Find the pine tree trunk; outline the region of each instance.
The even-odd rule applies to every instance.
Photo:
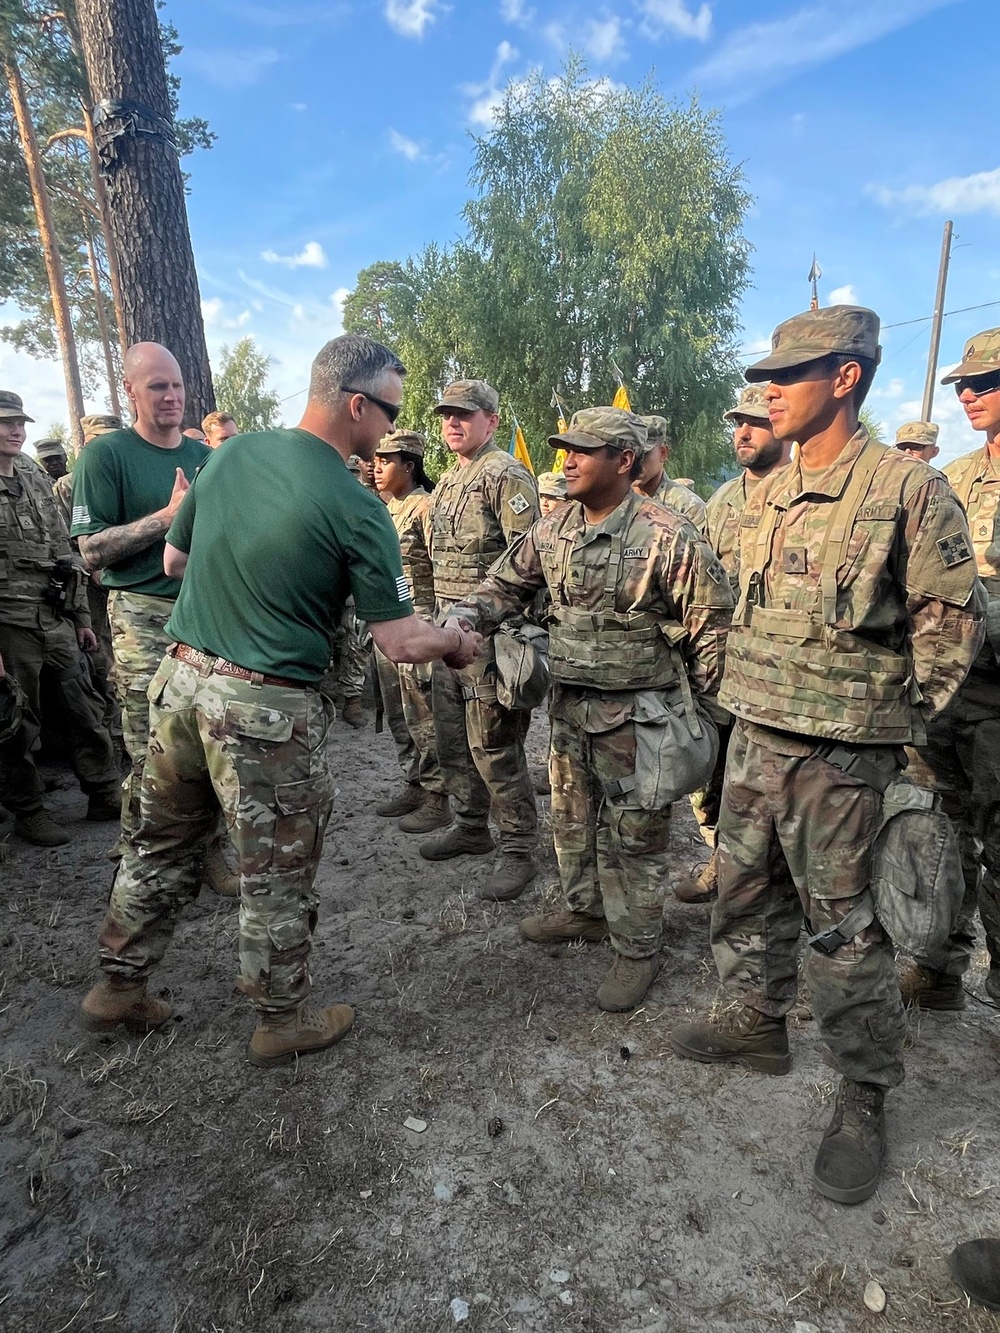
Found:
[[[94,101],[128,104],[110,108],[106,118],[95,125],[101,172],[107,187],[110,229],[118,263],[123,317],[128,344],[148,340],[164,344],[177,358],[183,373],[187,397],[186,421],[197,422],[216,407],[202,321],[199,290],[187,220],[182,174],[174,145],[164,61],[154,0],[78,0],[76,10],[82,49]]]
[[[49,285],[55,323],[65,379],[70,435],[75,449],[83,445],[79,421],[84,411],[81,380],[61,257],[57,246],[47,187],[35,133],[19,68],[12,54],[7,54],[3,62],[5,79],[9,90],[31,190]]]
[[[85,213],[83,219],[86,230],[88,261],[95,302],[95,306],[104,354],[110,399],[113,413],[120,418],[123,416],[118,389],[118,379],[112,347],[111,334],[105,302],[105,298],[90,219]]]

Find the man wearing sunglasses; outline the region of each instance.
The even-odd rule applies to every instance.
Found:
[[[943,715],[929,726],[926,746],[910,753],[908,771],[917,783],[937,789],[955,825],[961,847],[966,893],[953,933],[938,956],[905,966],[900,981],[904,1002],[935,1010],[959,1010],[965,1007],[963,976],[969,965],[974,939],[973,919],[978,905],[990,961],[985,989],[994,1000],[1000,1001],[1000,681],[997,676],[1000,654],[1000,327],[979,333],[965,344],[962,361],[941,382],[953,385],[972,428],[986,433],[983,446],[947,465],[943,470],[967,513],[978,572],[988,594],[987,639],[959,693]]]
[[[905,423],[898,428],[895,439],[895,449],[901,453],[905,453],[929,464],[939,453],[938,441],[939,429],[937,424],[927,421],[918,420]]]

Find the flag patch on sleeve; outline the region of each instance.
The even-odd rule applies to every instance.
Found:
[[[401,576],[396,579],[396,585],[399,602],[405,602],[410,600],[410,590],[406,578]]]

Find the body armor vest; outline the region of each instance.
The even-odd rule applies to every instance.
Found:
[[[439,481],[434,496],[431,520],[434,593],[440,601],[453,602],[470,593],[481,583],[489,569],[506,549],[506,539],[501,525],[486,503],[483,475],[497,451],[495,446],[486,449],[481,457],[455,474],[455,482],[448,473]]]

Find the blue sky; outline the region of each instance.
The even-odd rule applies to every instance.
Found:
[[[378,259],[404,259],[430,241],[449,243],[459,232],[474,133],[488,132],[491,106],[503,85],[535,68],[555,74],[571,46],[586,56],[594,76],[634,84],[650,73],[664,94],[683,98],[696,89],[706,105],[720,107],[733,158],[742,162],[755,203],[747,219],[755,282],[743,301],[743,347],[749,360],[776,323],[808,305],[807,274],[814,249],[822,266],[821,301],[854,300],[874,308],[888,327],[871,405],[889,427],[919,414],[930,323],[903,323],[931,314],[944,219],[953,218],[956,234],[946,308],[952,311],[997,300],[995,307],[953,314],[945,322],[940,362],[957,362],[966,337],[1000,322],[1000,147],[983,125],[1000,50],[996,0],[487,0],[169,0],[163,14],[175,23],[185,50],[177,61],[184,113],[206,116],[219,139],[214,148],[186,160],[191,177],[189,212],[211,351],[249,332],[273,358],[272,383],[284,397],[287,421],[296,420],[312,354],[340,328],[339,302],[361,268]],[[0,350],[0,384],[20,391],[41,426],[66,417],[59,367]],[[934,416],[942,424],[942,462],[977,445],[951,390],[937,389]]]

